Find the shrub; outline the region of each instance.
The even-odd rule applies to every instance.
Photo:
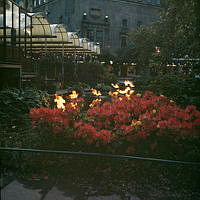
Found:
[[[48,107],[49,105],[49,98],[48,94],[39,90],[31,89],[26,88],[28,89],[9,89],[0,91],[0,117],[2,121],[4,118],[8,121],[20,120],[27,117],[27,113],[28,114],[30,109],[34,107]]]
[[[162,94],[174,100],[179,105],[183,107],[187,106],[188,105],[195,105],[200,111],[200,92],[198,88],[200,83],[200,79],[194,78],[193,76],[175,75],[159,75],[161,76],[152,77],[148,77],[140,78],[140,80],[137,80],[137,90],[144,92],[148,90],[152,91],[156,94],[158,95]]]
[[[65,87],[68,92],[71,93],[73,90],[78,92],[80,94],[78,95],[83,95],[85,91],[86,90],[91,89],[89,85],[85,83],[81,82],[73,82],[71,83],[67,83],[69,84],[65,86],[67,87]]]
[[[43,107],[49,107],[49,95],[46,93],[38,90],[32,89],[9,89],[0,91],[0,138],[1,146],[10,146],[19,147],[23,146],[29,147],[34,144],[34,146],[39,143],[34,141],[36,141],[37,134],[33,133],[31,126],[31,121],[28,114],[30,109],[36,107],[36,108]],[[38,137],[37,140],[38,142]]]
[[[115,74],[110,73],[103,65],[93,63],[89,63],[87,64],[82,64],[78,66],[78,71],[77,73],[79,81],[82,82],[89,84],[92,87],[96,86],[99,83],[104,83],[102,82],[108,83],[115,82],[116,78],[114,75]]]
[[[153,156],[152,155],[162,156],[166,158],[181,158],[185,156],[194,149],[193,144],[199,145],[200,119],[200,112],[193,106],[189,106],[184,109],[176,105],[175,102],[162,95],[158,96],[147,90],[143,96],[139,94],[133,95],[127,95],[119,97],[115,96],[111,102],[106,102],[102,103],[97,101],[94,106],[90,108],[85,112],[81,112],[83,99],[72,100],[72,102],[68,101],[65,105],[65,111],[57,109],[42,108],[38,109],[34,108],[30,110],[30,115],[33,121],[34,126],[45,132],[51,129],[51,136],[55,138],[60,138],[61,135],[62,146],[56,147],[54,148],[64,148],[69,149],[69,147],[74,148],[81,151],[91,149],[95,151],[123,153]],[[194,159],[199,159],[200,155],[196,154]],[[76,103],[76,107],[73,107],[74,103]],[[55,139],[53,141],[55,145]]]
[[[105,85],[104,83],[101,83],[97,84],[97,86],[95,88],[100,91],[101,91],[103,95],[107,96],[110,90],[111,92],[112,88],[112,87],[108,85]]]

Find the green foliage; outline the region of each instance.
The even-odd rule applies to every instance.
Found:
[[[99,83],[101,84],[97,84],[97,86],[95,88],[100,91],[101,91],[102,94],[107,96],[110,90],[111,92],[112,88],[112,87],[108,85],[103,84],[105,83]]]
[[[164,0],[162,8],[160,13],[160,17],[159,21],[155,22],[150,26],[143,26],[139,27],[133,31],[130,35],[129,40],[130,38],[129,46],[125,50],[125,54],[119,52],[119,59],[128,62],[132,61],[136,62],[138,66],[142,66],[146,72],[151,60],[159,66],[159,70],[162,71],[163,67],[172,62],[172,58],[179,58],[184,57],[187,55],[191,58],[196,58],[200,57],[200,17],[199,13],[200,7],[200,1],[196,0],[185,0],[181,1],[169,0]],[[160,47],[160,53],[156,53],[155,48],[156,46]]]
[[[9,89],[0,91],[0,145],[3,147],[26,147],[28,148],[38,146],[42,137],[32,129],[30,120],[28,115],[31,108],[36,107],[49,107],[50,98],[48,94],[44,92],[37,90],[28,88],[26,89]],[[10,157],[6,154],[4,161],[12,166],[14,164]]]
[[[130,35],[130,40],[132,44],[132,49],[135,53],[135,62],[141,64],[139,65],[145,66],[147,65],[149,60],[152,56],[152,54],[155,50],[155,46],[157,46],[157,34],[153,26],[141,26],[140,28],[136,29],[136,31],[131,34]],[[130,52],[131,54],[131,51]]]
[[[99,58],[98,56],[99,61],[105,62],[106,64],[110,64],[110,61],[114,61],[116,59],[115,56],[114,56],[109,52],[104,50],[99,56]]]
[[[144,77],[137,81],[136,86],[138,91],[143,92],[148,90],[152,91],[156,94],[159,95],[161,94],[166,96],[170,98],[175,101],[179,105],[183,107],[187,106],[188,105],[195,105],[200,111],[200,93],[199,89],[200,79],[194,78],[193,76],[187,77],[189,76],[177,75],[159,75],[161,76],[151,77]]]
[[[0,116],[1,120],[11,121],[20,120],[21,120],[27,117],[27,113],[28,114],[30,109],[34,107],[43,107],[41,106],[48,107],[49,105],[49,97],[47,93],[38,90],[32,89],[27,89],[9,89],[0,91]]]
[[[99,83],[105,82],[103,83],[110,83],[117,79],[116,78],[113,74],[108,71],[108,69],[102,65],[94,63],[89,63],[87,64],[83,64],[78,66],[78,72],[77,70],[78,79],[81,83],[82,82],[89,84],[92,88],[93,87]]]
[[[199,48],[199,31],[198,33],[199,27],[199,12],[200,4],[198,0],[185,0],[181,1],[169,0],[165,0],[163,8],[161,15],[161,19],[155,26],[155,30],[159,38],[159,44],[162,50],[161,52],[163,59],[167,59],[171,57],[171,56],[180,57],[187,55],[191,57],[197,57],[200,55],[198,50]]]
[[[88,84],[81,82],[70,82],[72,83],[67,83],[69,84],[65,86],[66,90],[70,93],[74,90],[80,94],[81,95],[83,95],[85,90],[90,90],[90,86]]]

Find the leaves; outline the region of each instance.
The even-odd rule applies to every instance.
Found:
[[[124,61],[131,62],[135,62],[138,66],[142,66],[143,69],[148,68],[151,60],[163,67],[158,70],[162,71],[162,68],[168,64],[172,62],[172,58],[181,58],[187,55],[191,58],[198,58],[200,55],[199,49],[200,47],[200,17],[199,13],[200,7],[200,2],[197,0],[185,0],[181,1],[171,0],[164,0],[161,12],[159,21],[154,23],[149,26],[143,26],[139,27],[132,32],[129,37],[130,41],[130,45],[124,50],[119,52],[119,58]],[[160,47],[160,53],[155,55],[155,48],[156,46]]]
[[[0,113],[3,113],[0,117],[2,120],[5,116],[6,117],[8,121],[20,120],[21,119],[26,118],[28,113],[31,108],[36,107],[44,106],[47,107],[49,106],[49,97],[47,93],[32,89],[28,89],[21,90],[23,89],[9,89],[1,91],[0,92]]]

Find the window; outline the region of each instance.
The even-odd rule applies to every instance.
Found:
[[[121,48],[125,48],[127,45],[127,37],[128,36],[124,35],[122,36],[121,37]]]
[[[35,8],[37,6],[37,2],[38,1],[34,0],[33,5]]]
[[[92,30],[88,30],[87,33],[87,37],[90,41],[94,41],[94,31]]]
[[[137,24],[138,28],[139,27],[142,25],[142,21],[138,21]]]
[[[127,27],[128,23],[127,19],[123,19],[122,21],[122,25],[123,27]]]
[[[97,31],[96,34],[96,42],[102,43],[103,41],[103,31]]]
[[[62,24],[63,22],[63,18],[62,14],[59,18],[59,24]]]
[[[97,8],[91,8],[90,11],[90,16],[95,18],[99,18],[101,15],[101,10]]]

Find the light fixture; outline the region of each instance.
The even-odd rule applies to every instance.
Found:
[[[87,17],[87,13],[85,11],[83,14],[83,19],[86,19]]]
[[[109,18],[106,14],[104,21],[105,19],[105,22],[108,22],[108,18]]]

